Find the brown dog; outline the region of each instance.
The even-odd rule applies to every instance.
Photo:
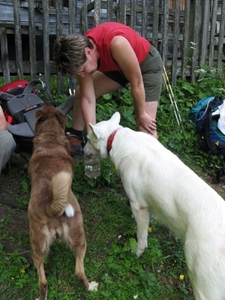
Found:
[[[31,192],[28,210],[29,223],[30,229],[30,238],[33,260],[38,272],[39,282],[40,300],[47,300],[47,282],[44,269],[44,258],[48,253],[50,246],[57,236],[60,236],[70,247],[76,254],[76,259],[75,274],[87,290],[92,291],[98,289],[98,283],[94,282],[89,283],[85,274],[83,262],[86,250],[86,242],[81,209],[71,189],[71,185],[73,176],[73,160],[69,154],[70,147],[69,142],[65,134],[65,129],[66,119],[58,110],[51,106],[47,106],[40,109],[36,114],[37,121],[35,131],[36,135],[33,142],[33,153],[29,163],[29,167],[28,171],[31,182]]]

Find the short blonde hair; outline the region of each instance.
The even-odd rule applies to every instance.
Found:
[[[79,67],[86,62],[85,48],[88,47],[92,49],[93,45],[92,44],[87,37],[80,34],[70,34],[63,36],[59,37],[55,42],[53,48],[53,60],[57,70],[63,75],[70,76],[76,75],[76,72]]]

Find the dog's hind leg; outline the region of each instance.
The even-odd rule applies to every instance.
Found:
[[[88,291],[93,291],[98,289],[98,283],[94,282],[89,283],[86,277],[85,271],[84,268],[84,259],[86,252],[86,241],[83,223],[82,213],[78,211],[80,210],[78,203],[77,205],[75,217],[69,219],[70,224],[69,229],[69,233],[65,235],[66,231],[67,233],[66,226],[64,226],[65,230],[65,233],[63,234],[65,242],[68,243],[71,249],[74,253],[76,257],[75,270],[75,274],[78,279],[82,284]]]
[[[85,271],[84,268],[84,259],[86,251],[86,242],[81,245],[77,245],[76,247],[73,247],[73,249],[76,255],[75,274],[78,279],[82,284],[88,291],[93,291],[98,289],[98,283],[94,282],[91,282],[89,283],[86,277]]]
[[[45,274],[44,267],[44,255],[36,255],[33,251],[32,256],[32,257],[35,267],[36,265],[39,281],[39,286],[40,300],[47,300],[47,294],[48,286]]]
[[[30,222],[30,238],[33,262],[37,270],[38,276],[38,280],[40,297],[39,300],[47,300],[48,285],[44,269],[44,259],[48,253],[52,238],[49,234],[48,230],[46,228],[44,233],[42,229],[41,231],[40,229],[39,231],[37,227],[33,228]]]
[[[191,251],[192,257],[190,260],[190,254],[185,256],[188,272],[189,277],[192,287],[195,300],[225,300],[225,294],[224,277],[221,275],[224,274],[224,270],[222,262],[223,261],[219,262],[218,256],[213,253],[211,257],[210,254],[205,256],[204,249],[207,245],[201,249],[201,247],[196,247],[198,250],[198,255],[196,252],[196,255]],[[188,251],[186,249],[185,253],[186,255]],[[209,244],[207,248],[210,248]]]
[[[137,251],[136,253],[138,257],[144,252],[145,248],[147,248],[148,247],[147,242],[148,233],[149,219],[150,219],[149,212],[148,208],[141,208],[137,207],[137,204],[135,204],[132,202],[131,201],[131,206],[132,212],[134,216],[135,220],[137,224],[137,239],[138,243],[137,247]]]

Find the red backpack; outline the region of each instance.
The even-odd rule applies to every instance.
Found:
[[[28,83],[28,81],[26,80],[16,80],[18,81],[11,82],[7,84],[0,88],[0,92],[9,93],[13,95],[17,95],[21,94]],[[7,112],[3,107],[3,111],[7,122],[10,124],[15,124],[15,123],[12,116],[9,114]],[[2,105],[3,106],[3,103],[1,103]]]
[[[42,84],[41,80],[37,79],[29,82],[25,80],[20,80],[12,82],[3,86],[0,90],[0,100],[6,119],[8,123],[8,131],[12,133],[17,145],[17,150],[28,152],[32,152],[32,144],[33,138],[35,134],[35,125],[36,121],[35,117],[36,111],[40,109],[43,106],[48,105],[47,103],[39,98],[35,92],[35,85]]]
[[[33,144],[33,139],[35,135],[35,125],[36,121],[35,114],[42,106],[51,105],[55,106],[65,117],[73,106],[74,97],[70,97],[64,102],[58,106],[56,105],[46,84],[40,79],[34,79],[29,82],[25,80],[20,80],[12,82],[0,88],[0,104],[2,107],[8,123],[8,131],[12,133],[17,145],[17,150],[20,152],[31,152]],[[38,84],[41,85],[41,89],[45,92],[48,101],[44,101],[38,97],[36,87]]]

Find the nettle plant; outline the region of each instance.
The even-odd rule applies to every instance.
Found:
[[[110,118],[114,112],[119,111],[121,115],[121,124],[124,126],[129,127],[135,130],[136,128],[135,116],[134,109],[133,101],[130,90],[130,86],[128,84],[127,88],[125,88],[111,94],[106,94],[101,97],[97,100],[96,109],[97,107],[97,121],[105,120]]]

